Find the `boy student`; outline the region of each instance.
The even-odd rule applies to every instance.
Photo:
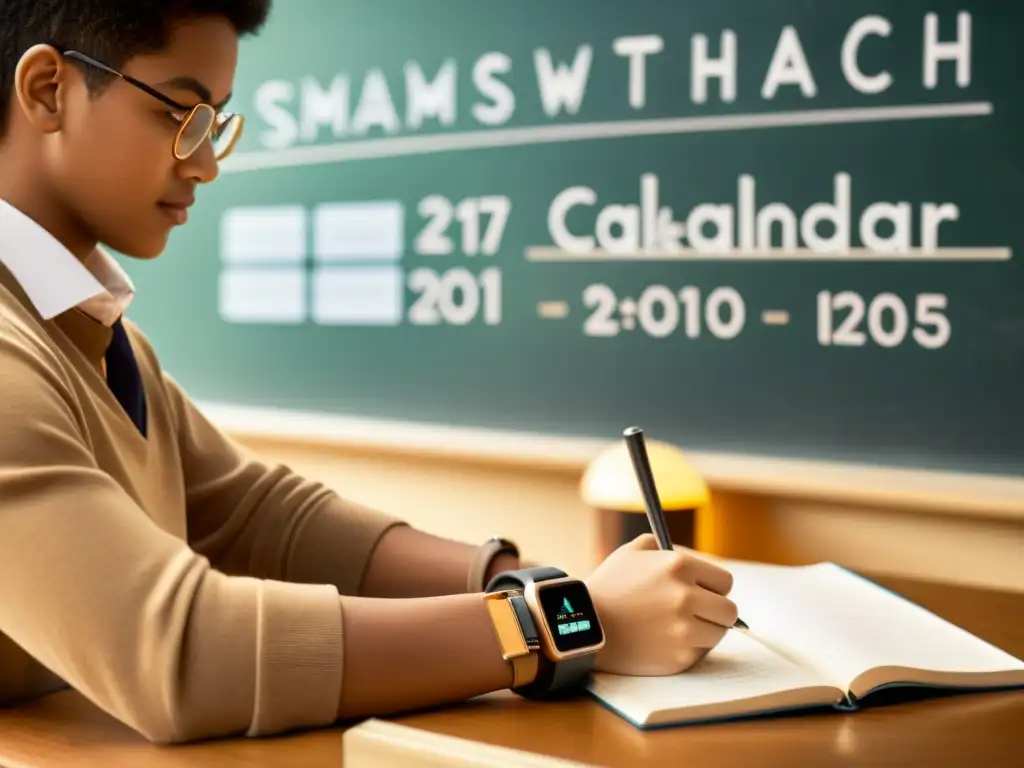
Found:
[[[168,743],[225,735],[260,735],[450,702],[540,679],[554,666],[536,652],[509,662],[484,590],[491,576],[520,566],[514,545],[471,545],[427,535],[389,516],[348,503],[327,488],[247,453],[206,420],[167,373],[143,333],[123,317],[134,293],[130,280],[98,243],[141,260],[158,256],[174,227],[184,224],[200,185],[213,181],[242,124],[224,109],[232,90],[239,38],[262,27],[270,0],[0,0],[0,700],[7,705],[69,685],[152,741]],[[585,582],[603,628],[605,644],[583,667],[562,666],[563,682],[591,668],[630,674],[669,674],[688,669],[717,644],[736,619],[729,572],[682,552],[658,551],[650,535],[624,545],[598,566]],[[530,603],[519,626],[546,621]]]

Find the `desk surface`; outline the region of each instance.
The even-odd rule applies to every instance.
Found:
[[[429,731],[605,766],[676,766],[696,754],[700,766],[921,765],[938,766],[1007,765],[1020,748],[1020,726],[1024,721],[1024,692],[974,694],[907,703],[849,714],[802,715],[642,732],[590,700],[538,705],[503,691],[450,708],[403,717],[395,721]],[[42,698],[28,706],[0,711],[0,765],[6,768],[131,765],[136,768],[216,768],[287,766],[336,768],[342,764],[341,728],[258,740],[240,739],[172,747],[154,747],[71,691]],[[1005,593],[882,577],[877,580],[1016,656],[1024,657],[1024,594]]]

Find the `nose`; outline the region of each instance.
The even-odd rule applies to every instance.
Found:
[[[179,162],[179,168],[184,178],[199,183],[211,183],[219,176],[219,163],[217,162],[212,141],[208,138],[191,156]]]

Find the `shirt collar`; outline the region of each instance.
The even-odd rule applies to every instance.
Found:
[[[39,224],[6,201],[0,199],[0,262],[8,269],[42,318],[48,320],[76,307],[104,325],[110,326],[126,311],[134,296],[135,288],[127,274],[114,258],[99,246],[82,262]]]

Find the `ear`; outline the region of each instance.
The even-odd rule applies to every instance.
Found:
[[[52,133],[60,130],[68,76],[71,68],[66,66],[63,58],[57,50],[47,45],[34,45],[23,54],[16,68],[14,80],[14,86],[18,103],[27,120],[40,132]]]

